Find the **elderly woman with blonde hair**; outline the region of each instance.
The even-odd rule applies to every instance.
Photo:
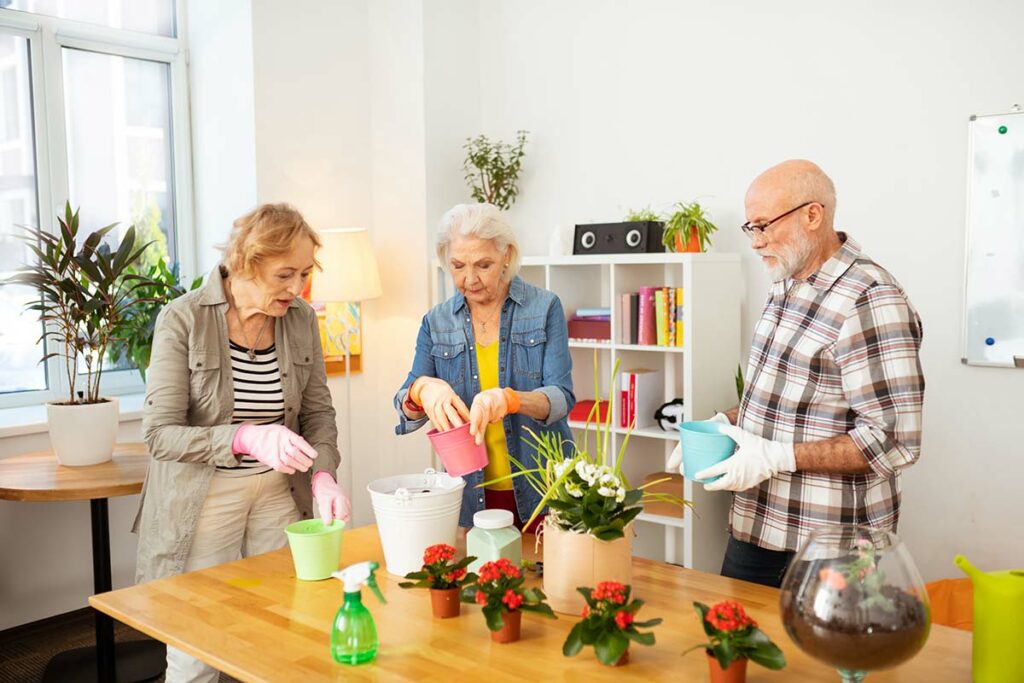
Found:
[[[512,458],[529,468],[539,465],[527,429],[539,434],[550,432],[572,440],[566,417],[574,402],[566,322],[561,303],[554,293],[528,284],[519,277],[520,253],[515,235],[498,208],[489,204],[456,205],[442,217],[436,245],[438,259],[451,275],[457,292],[448,300],[433,307],[422,319],[411,371],[393,400],[399,419],[396,434],[406,434],[421,428],[428,420],[441,432],[468,423],[477,443],[485,442],[489,461],[484,470],[467,475],[459,526],[470,527],[475,511],[498,508],[510,510],[519,529],[542,499],[523,477],[507,478],[514,470]],[[483,490],[476,485],[496,481]]]
[[[208,275],[203,286],[167,304],[157,318],[143,417],[144,438],[152,456],[134,528],[139,534],[137,580],[144,581],[194,570],[277,549],[287,543],[283,529],[292,522],[312,517],[314,499],[323,520],[348,520],[351,505],[334,478],[339,464],[336,418],[327,383],[316,314],[299,295],[317,263],[315,255],[321,241],[299,212],[286,204],[264,205],[236,221],[221,264]],[[216,680],[219,672],[173,647],[168,647],[167,682]]]

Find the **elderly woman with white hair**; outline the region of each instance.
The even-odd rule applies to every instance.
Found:
[[[554,293],[528,284],[517,275],[521,262],[516,236],[497,207],[489,204],[464,204],[453,207],[441,220],[436,245],[438,258],[451,274],[457,293],[434,307],[422,318],[412,369],[393,402],[400,418],[396,434],[413,433],[429,420],[440,432],[468,423],[477,443],[485,442],[489,460],[484,470],[467,475],[459,526],[471,527],[474,513],[483,509],[506,509],[512,512],[519,529],[542,499],[523,477],[508,478],[514,468],[513,459],[529,468],[538,466],[536,450],[524,438],[527,428],[537,434],[556,433],[568,441],[572,438],[566,418],[574,403],[567,329],[561,302]],[[497,481],[482,490],[478,484]]]

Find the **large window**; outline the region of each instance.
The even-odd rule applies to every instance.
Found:
[[[31,258],[31,252],[18,237],[18,225],[39,226],[52,232],[65,201],[80,209],[82,234],[117,221],[121,225],[108,236],[115,243],[132,224],[142,241],[153,242],[138,265],[144,268],[158,260],[180,263],[185,274],[193,270],[194,261],[187,217],[191,215],[187,125],[188,107],[183,43],[173,0],[75,0],[0,0],[0,279],[12,273]],[[30,289],[0,286],[0,407],[43,402],[65,394],[67,383],[59,357],[39,363],[45,352],[40,339],[43,329],[33,312],[25,312],[35,296]],[[134,368],[107,364],[103,390],[107,395],[142,389]]]

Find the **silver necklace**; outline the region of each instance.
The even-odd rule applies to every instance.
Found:
[[[259,344],[270,320],[270,316],[265,316],[264,322],[254,343],[250,345],[248,336],[245,330],[244,325],[236,308],[235,310],[236,318],[239,323],[241,332],[248,348],[246,352],[248,358],[250,362],[254,362],[256,358],[255,350]]]
[[[486,320],[482,321],[478,321],[481,327],[481,332],[486,333],[487,331],[486,326],[494,317],[501,307],[501,302],[499,302],[491,313]]]

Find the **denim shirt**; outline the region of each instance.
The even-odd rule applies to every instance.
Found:
[[[573,439],[567,421],[568,412],[575,405],[566,322],[560,300],[552,292],[529,285],[516,276],[510,283],[508,296],[502,307],[499,340],[499,385],[523,392],[538,391],[548,396],[551,410],[543,423],[520,414],[508,415],[503,420],[508,454],[528,468],[539,467],[537,454],[526,428],[538,434],[549,432],[560,434],[567,443]],[[401,411],[408,389],[416,378],[425,375],[445,380],[469,407],[480,390],[474,333],[469,310],[462,294],[457,292],[453,297],[433,307],[424,317],[418,334],[412,370],[394,398],[394,405],[399,417],[396,434],[408,434],[423,426],[428,419],[411,420]],[[474,513],[485,508],[482,470],[466,475],[459,526],[471,527]],[[525,523],[542,498],[523,476],[512,479],[519,518]]]

